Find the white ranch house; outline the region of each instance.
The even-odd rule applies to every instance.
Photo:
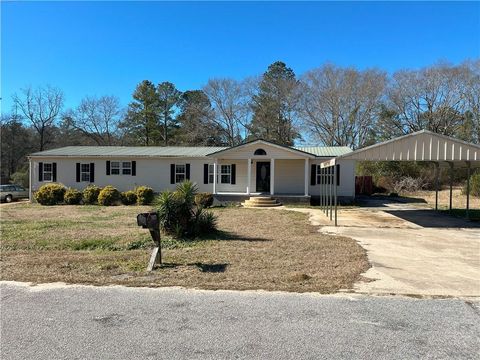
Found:
[[[30,191],[36,191],[42,185],[49,182],[59,182],[68,187],[82,189],[91,183],[100,186],[113,185],[121,191],[129,190],[142,185],[150,186],[157,192],[175,188],[176,184],[188,179],[196,183],[200,192],[212,192],[217,200],[241,200],[252,195],[268,194],[286,201],[307,201],[320,195],[320,163],[351,152],[349,147],[292,147],[282,146],[263,140],[256,140],[234,147],[133,147],[103,146],[71,146],[39,152],[30,155]],[[337,193],[340,199],[348,201],[355,197],[355,160],[338,160],[336,164],[339,177],[337,183]]]

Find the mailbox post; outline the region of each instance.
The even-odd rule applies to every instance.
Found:
[[[160,265],[162,264],[161,253],[161,242],[159,221],[157,212],[150,212],[146,213],[141,213],[137,215],[137,225],[145,229],[149,229],[152,239],[155,245],[148,265],[147,271],[152,271],[156,263]]]

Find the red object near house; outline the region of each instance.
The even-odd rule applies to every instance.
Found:
[[[371,195],[373,192],[373,180],[372,176],[356,176],[355,179],[355,195]]]

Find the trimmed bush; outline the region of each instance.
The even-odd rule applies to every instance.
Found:
[[[198,194],[196,185],[189,181],[186,181],[178,185],[175,192],[167,191],[162,192],[157,198],[157,209],[162,230],[167,233],[177,238],[188,237],[193,237],[210,233],[216,231],[216,218],[214,214],[208,211],[205,211],[203,206],[196,203],[195,199]]]
[[[98,201],[98,197],[101,190],[102,189],[94,185],[88,185],[83,191],[83,202],[86,204],[96,204]]]
[[[56,205],[62,203],[64,199],[64,195],[66,191],[64,185],[56,183],[47,183],[49,184],[42,185],[39,189],[34,195],[35,200],[42,205]]]
[[[137,201],[137,196],[135,192],[130,190],[131,191],[122,192],[121,195],[121,202],[125,205],[132,205],[136,203]]]
[[[135,189],[135,190],[137,198],[137,204],[140,205],[146,205],[151,204],[154,198],[154,192],[152,188],[145,186],[140,186]]]
[[[64,195],[64,202],[69,205],[76,205],[80,204],[81,201],[83,196],[81,191],[77,190],[77,189],[76,189],[71,188],[67,189]]]
[[[204,193],[200,193],[196,194],[195,199],[195,204],[204,208],[208,208],[212,206],[213,204],[214,199],[213,194],[205,192]]]
[[[120,192],[114,187],[109,185],[107,186],[101,190],[98,196],[98,201],[99,205],[108,206],[116,205],[119,203],[120,199]]]
[[[476,174],[471,175],[470,180],[470,194],[474,196],[480,197],[480,173],[476,173]],[[463,194],[466,194],[467,190],[466,182],[462,191]]]

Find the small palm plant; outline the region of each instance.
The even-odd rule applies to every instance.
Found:
[[[168,190],[161,193],[156,200],[157,209],[162,230],[167,233],[179,238],[184,237],[193,237],[210,233],[216,231],[216,216],[211,212],[205,211],[203,205],[195,203],[195,198],[198,193],[198,189],[196,185],[190,181],[184,181],[178,185],[174,192]]]

